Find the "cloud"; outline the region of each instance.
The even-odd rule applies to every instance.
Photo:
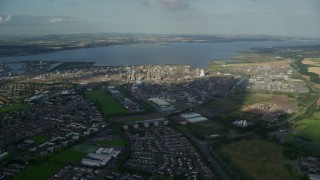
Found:
[[[168,9],[172,11],[179,10],[188,9],[189,7],[188,0],[143,0],[143,4],[147,6],[159,6]]]
[[[73,6],[77,6],[80,2],[77,0],[63,0],[59,1],[62,2],[66,4],[66,5]],[[51,3],[55,3],[59,0],[44,0],[47,2]]]
[[[69,25],[77,23],[80,23],[85,20],[83,20],[75,17],[65,16],[42,16],[22,15],[2,16],[0,14],[0,23],[1,27],[5,26],[9,27],[33,26],[35,27],[39,25],[43,26],[44,25],[58,26],[67,24]]]
[[[0,15],[0,24],[3,23],[9,22],[11,19],[11,15]]]
[[[53,24],[56,23],[60,23],[65,21],[65,19],[60,17],[54,17],[50,19],[49,22]]]

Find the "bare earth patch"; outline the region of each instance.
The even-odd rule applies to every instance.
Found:
[[[279,95],[275,95],[269,100],[253,104],[245,107],[240,110],[243,112],[248,112],[256,114],[262,115],[262,120],[272,120],[278,116],[280,114],[293,112],[297,110],[297,104],[295,100],[286,96]]]

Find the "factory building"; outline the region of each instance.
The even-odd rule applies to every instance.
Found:
[[[119,156],[120,151],[117,151],[112,148],[100,148],[94,153],[89,153],[85,159],[84,157],[81,161],[82,164],[87,166],[98,167],[104,166],[113,158],[117,158],[118,154]]]
[[[190,113],[186,113],[180,114],[180,118],[181,117],[187,121],[189,123],[194,123],[208,120],[207,118],[202,116],[201,114],[192,112]]]

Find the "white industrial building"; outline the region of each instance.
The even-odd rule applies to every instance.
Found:
[[[192,112],[190,113],[186,113],[180,114],[181,117],[185,119],[188,123],[194,123],[208,120],[207,118],[202,116],[201,114]]]
[[[119,156],[120,151],[113,150],[115,149],[113,148],[99,148],[96,152],[97,154],[101,154],[110,156],[116,158],[117,158],[118,154]]]
[[[251,123],[253,122],[249,122],[246,120],[235,120],[233,123],[233,125],[240,127],[247,127],[253,124]]]
[[[186,119],[188,122],[189,123],[194,123],[209,120],[205,117],[199,116],[201,117],[197,117]]]
[[[169,103],[163,99],[159,98],[149,98],[148,100],[153,102],[159,106],[162,107],[170,106],[170,103]]]
[[[201,69],[200,73],[200,77],[204,77],[205,75],[204,69]]]
[[[192,113],[188,113],[180,114],[181,117],[185,119],[197,117],[200,117],[202,115],[198,113],[190,112]]]
[[[81,160],[81,162],[82,164],[87,166],[98,167],[102,166],[102,165],[100,160],[90,159],[85,158]]]
[[[159,109],[163,112],[172,112],[176,110],[169,102],[164,99],[160,98],[149,98],[148,100],[154,103],[159,106]]]
[[[118,154],[119,156],[120,151],[117,151],[112,148],[100,148],[94,153],[89,153],[86,158],[82,159],[81,163],[84,165],[97,167],[104,166],[112,159],[110,158],[117,158]]]

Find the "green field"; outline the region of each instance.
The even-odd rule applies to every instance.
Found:
[[[180,126],[182,130],[187,131],[193,135],[199,138],[204,139],[202,138],[209,139],[210,139],[210,135],[215,134],[220,134],[226,132],[228,128],[211,120],[206,121],[200,122],[189,124],[188,124],[185,126]]]
[[[320,112],[315,112],[312,117],[313,119],[317,119],[320,120]]]
[[[219,150],[228,160],[226,161],[233,164],[246,174],[250,176],[255,179],[263,179],[267,180],[272,179],[298,179],[299,177],[295,169],[294,168],[294,164],[287,163],[284,158],[283,153],[284,148],[282,146],[269,142],[255,139],[253,140],[243,140],[229,144],[221,146]]]
[[[96,143],[102,145],[108,145],[118,147],[122,147],[128,144],[127,143],[127,142],[123,140],[97,140]]]
[[[43,180],[47,179],[52,176],[60,170],[67,164],[70,163],[74,163],[81,160],[83,158],[88,154],[86,153],[80,152],[71,148],[54,155],[40,163],[35,165],[32,165],[28,167],[14,177],[14,179],[35,180]]]
[[[106,115],[117,115],[124,114],[128,112],[122,105],[107,92],[103,90],[95,90],[91,91],[88,91],[85,93],[88,98],[97,103],[98,103],[98,107],[101,107],[102,113]]]
[[[320,143],[320,120],[312,119],[304,119],[299,121],[295,124],[294,128],[300,132],[296,135],[300,136],[305,137],[312,140],[312,141],[316,143]]]
[[[250,67],[254,66],[258,66],[265,63],[279,61],[273,54],[259,53],[252,52],[246,51],[242,51],[244,52],[239,52],[238,51],[237,56],[231,58],[225,59],[223,60],[233,60],[233,62],[228,62],[220,61],[212,62],[209,66],[209,70],[215,72],[220,72],[225,73],[234,71],[234,69],[243,66]],[[224,64],[227,66],[222,66],[222,64]]]
[[[246,51],[248,52],[244,51],[242,52],[238,52],[238,54],[237,56],[232,58],[233,59],[240,61],[238,62],[250,63],[267,62],[273,61],[277,61],[277,60],[273,54],[269,54],[263,53],[265,54],[252,52]]]
[[[243,100],[238,99],[240,98],[238,95],[238,98],[235,98],[231,100],[228,100],[228,102],[224,99],[215,99],[211,101],[206,104],[206,107],[209,108],[213,110],[217,110],[221,112],[225,112],[237,110],[240,108],[241,102],[243,102]]]
[[[27,168],[20,173],[16,175],[13,179],[14,180],[22,180],[20,179],[27,180],[43,180],[47,179],[52,176],[57,172],[64,167],[64,164],[58,163],[49,162],[45,162],[35,166],[31,166]]]
[[[34,136],[30,138],[30,139],[34,140],[37,144],[41,144],[46,142],[50,140],[50,138],[45,136],[37,135],[38,136]]]
[[[71,149],[78,152],[84,153],[88,153],[93,152],[97,150],[97,147],[85,144],[80,144],[73,146]]]
[[[14,104],[1,107],[0,108],[0,114],[13,112],[16,111],[20,111],[30,107],[31,106],[26,104],[20,103],[16,103]]]

